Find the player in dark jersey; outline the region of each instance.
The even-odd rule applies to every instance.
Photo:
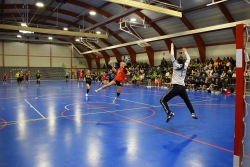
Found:
[[[39,70],[38,69],[36,73],[37,83],[36,81],[38,87],[40,84],[40,80],[41,74]]]
[[[86,83],[87,90],[86,95],[87,97],[91,86],[92,77],[90,73],[90,70],[87,70],[87,74],[84,76]]]
[[[24,77],[22,69],[19,74],[19,79],[20,83],[18,84],[23,85]]]

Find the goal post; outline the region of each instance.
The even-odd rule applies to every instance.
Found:
[[[243,165],[244,150],[243,145],[244,147],[245,126],[244,121],[246,108],[245,107],[245,77],[245,67],[246,65],[244,53],[245,48],[244,39],[246,29],[246,25],[242,24],[240,24],[236,26],[236,77],[237,75],[236,84],[236,88],[235,109],[235,114],[234,145],[234,152],[233,167],[242,167]]]

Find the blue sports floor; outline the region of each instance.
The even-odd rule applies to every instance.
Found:
[[[169,102],[171,108],[175,116],[169,123],[165,123],[166,115],[158,100],[166,93],[167,89],[157,88],[148,88],[140,86],[125,85],[115,105],[111,103],[116,94],[116,85],[97,93],[93,91],[101,86],[97,83],[93,83],[88,97],[85,96],[86,90],[85,82],[78,85],[76,81],[41,81],[41,86],[37,87],[35,81],[19,86],[13,81],[5,85],[0,84],[0,167],[233,167],[235,95],[212,94],[199,92],[188,92],[190,99],[199,118],[198,120],[192,119],[188,110],[181,98],[176,97]],[[244,167],[250,167],[250,133],[248,127],[245,141],[249,143],[245,148]],[[249,115],[246,121],[249,127],[250,120]]]

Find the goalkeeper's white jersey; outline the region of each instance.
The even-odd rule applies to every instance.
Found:
[[[185,86],[184,80],[185,80],[187,69],[190,61],[190,57],[187,52],[184,52],[185,56],[186,54],[186,59],[187,59],[185,63],[184,64],[184,68],[180,70],[176,70],[182,67],[182,64],[179,64],[176,60],[174,56],[174,51],[172,46],[171,48],[171,58],[173,65],[173,71],[172,80],[172,84],[176,84]]]

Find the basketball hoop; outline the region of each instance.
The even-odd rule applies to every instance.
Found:
[[[145,47],[150,46],[148,43],[142,40],[141,40],[138,42],[136,43],[141,47]]]

